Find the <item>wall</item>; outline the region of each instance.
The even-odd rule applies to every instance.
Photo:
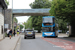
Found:
[[[5,34],[4,29],[4,21],[5,13],[5,9],[7,9],[7,6],[4,0],[0,0],[0,40],[6,37],[5,36],[4,32]]]
[[[0,11],[0,39],[3,39],[4,27],[4,17],[2,13]],[[3,27],[3,34],[2,31],[2,25]]]
[[[0,5],[0,11],[2,14],[2,7]]]
[[[12,29],[12,10],[10,9],[6,9],[5,12],[5,19],[4,17],[5,24],[9,24],[9,29]]]

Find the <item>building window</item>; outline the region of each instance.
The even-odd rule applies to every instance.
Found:
[[[1,26],[1,32],[3,35],[3,26]]]

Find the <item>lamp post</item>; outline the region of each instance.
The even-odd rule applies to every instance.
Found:
[[[24,31],[25,30],[25,26],[24,23],[22,23],[24,27]]]
[[[14,25],[13,14],[13,0],[12,1],[12,30],[14,30]]]
[[[13,0],[12,1],[12,10],[13,8]]]

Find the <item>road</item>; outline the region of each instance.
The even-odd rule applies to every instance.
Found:
[[[43,38],[41,34],[36,34],[36,39],[29,38],[29,39],[24,39],[24,35],[23,34],[21,35],[21,40],[19,41],[19,43],[18,43],[19,45],[18,45],[19,47],[17,47],[18,49],[17,50],[75,50],[74,48],[75,48],[75,38],[72,37],[72,38],[67,38],[66,35],[60,34],[60,36],[58,38]],[[63,36],[62,35],[63,35]],[[20,48],[20,49],[19,48]]]
[[[65,50],[65,49],[58,47],[54,47],[57,46],[50,43],[48,43],[48,42],[43,40],[39,37],[36,37],[36,39],[24,39],[22,36],[21,39],[21,46],[20,50],[51,50],[49,49],[54,50]]]
[[[68,41],[75,42],[75,37],[59,37],[59,39],[67,40]]]

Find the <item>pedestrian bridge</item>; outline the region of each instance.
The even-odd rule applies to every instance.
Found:
[[[46,9],[13,9],[12,13],[13,11],[13,15],[22,16],[49,16],[51,14],[49,12],[50,8]]]

